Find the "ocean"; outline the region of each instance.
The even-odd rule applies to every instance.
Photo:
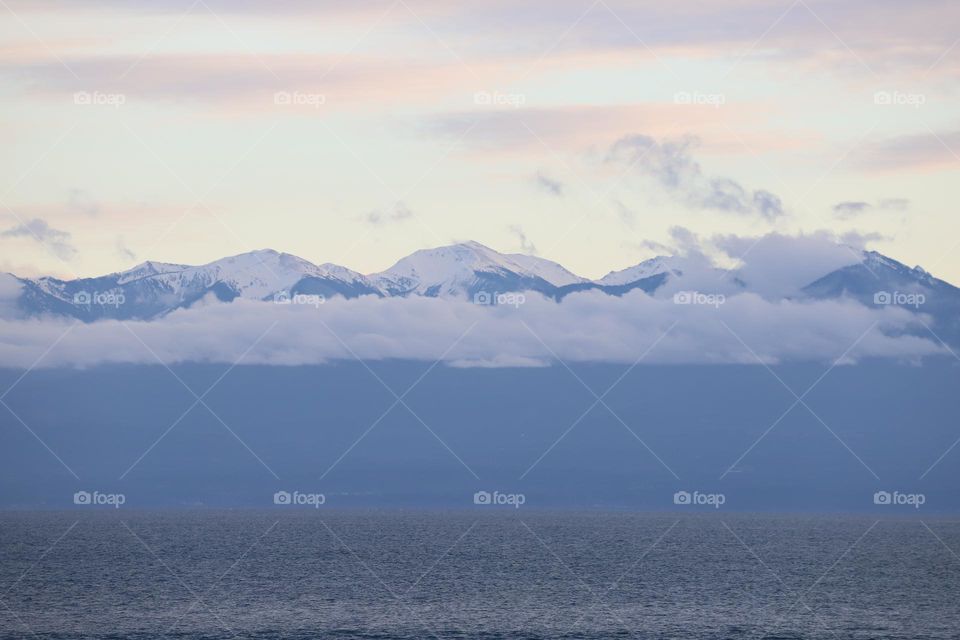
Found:
[[[708,639],[943,639],[960,637],[960,523],[957,519],[707,513],[572,512],[485,508],[459,511],[337,510],[318,509],[138,511],[115,509],[0,513],[0,638],[378,639],[477,638],[495,640],[646,638]]]

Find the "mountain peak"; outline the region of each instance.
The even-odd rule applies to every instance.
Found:
[[[600,283],[604,285],[615,286],[626,284],[644,278],[653,276],[671,270],[672,265],[674,258],[670,256],[657,256],[643,261],[633,266],[620,270],[610,272],[598,281]]]
[[[385,272],[371,276],[377,280],[382,288],[389,292],[418,293],[430,295],[462,295],[479,286],[482,280],[541,280],[550,285],[561,286],[585,280],[569,272],[559,264],[534,256],[523,254],[503,254],[476,241],[467,241],[429,249],[419,250],[399,261]]]
[[[64,281],[53,278],[19,279],[25,293],[19,303],[28,313],[58,312],[90,320],[102,317],[157,317],[213,294],[220,300],[270,300],[280,292],[352,297],[371,295],[386,297],[411,295],[471,299],[480,294],[516,292],[536,292],[558,301],[575,292],[593,290],[617,296],[637,288],[658,299],[681,290],[712,290],[728,286],[730,293],[744,291],[772,296],[790,295],[781,290],[765,291],[763,282],[719,269],[704,255],[656,256],[622,270],[613,271],[598,280],[588,280],[575,275],[557,263],[532,255],[500,252],[473,240],[413,252],[386,271],[366,276],[333,263],[315,264],[295,255],[266,248],[230,256],[198,266],[146,261],[128,270],[98,277]],[[947,291],[951,297],[959,291],[918,267],[910,268],[875,251],[858,251],[864,262],[832,271],[801,287],[805,297],[814,298],[855,296],[871,304],[876,290],[905,291],[923,288]],[[76,291],[102,291],[119,287],[130,304],[117,308],[78,306],[73,302]]]
[[[862,253],[864,257],[864,261],[873,265],[880,265],[895,268],[905,268],[905,265],[878,252],[874,250],[864,250]]]
[[[233,255],[224,257],[207,264],[213,264],[228,261],[237,261],[250,258],[255,259],[264,259],[266,258],[273,259],[282,255],[286,255],[272,249],[267,248],[261,249],[253,250]]]
[[[137,265],[127,270],[116,273],[118,284],[123,284],[147,277],[156,276],[161,274],[181,271],[189,267],[185,265],[152,261],[148,260]]]
[[[487,246],[479,242],[472,240],[468,240],[456,244],[451,246],[460,246],[469,248],[474,250],[487,251],[495,251]]]

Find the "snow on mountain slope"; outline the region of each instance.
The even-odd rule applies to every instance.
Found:
[[[911,268],[876,252],[858,252],[861,261],[832,271],[800,288],[789,287],[787,292],[764,289],[755,271],[717,269],[704,254],[656,257],[593,281],[580,278],[555,262],[523,254],[502,254],[474,241],[417,251],[385,271],[367,276],[335,264],[316,265],[293,255],[266,249],[232,256],[198,266],[147,261],[128,270],[98,277],[64,280],[48,277],[34,279],[11,277],[8,307],[21,316],[58,315],[93,321],[100,319],[154,318],[209,298],[228,303],[234,299],[271,300],[279,292],[347,298],[369,295],[388,297],[414,295],[472,300],[479,294],[536,291],[561,303],[567,296],[592,289],[619,297],[638,288],[657,299],[668,299],[680,290],[734,295],[749,292],[773,299],[854,298],[867,305],[875,306],[875,294],[920,293],[926,302],[910,310],[928,313],[937,318],[933,330],[960,341],[960,290],[917,267]],[[795,280],[807,282],[808,270],[794,273],[787,263],[781,270]]]
[[[656,297],[669,297],[680,291],[697,291],[730,295],[741,289],[742,285],[736,273],[715,267],[709,259],[702,255],[696,254],[687,256],[658,256],[644,261],[632,267],[618,271],[613,271],[595,282],[604,287],[622,287],[636,282],[661,276],[654,293]]]
[[[930,308],[945,304],[955,304],[960,293],[960,289],[942,280],[935,278],[919,266],[911,268],[904,264],[873,251],[865,251],[861,262],[838,269],[814,281],[803,288],[803,294],[810,297],[819,298],[854,297],[868,304],[872,304],[877,293],[919,293],[925,296],[923,306]]]
[[[324,263],[316,266],[317,273],[314,277],[331,278],[339,280],[347,283],[351,283],[359,281],[366,281],[367,279],[364,275],[345,267],[331,263]]]
[[[148,279],[164,285],[172,291],[192,291],[209,288],[216,284],[224,284],[241,297],[251,299],[263,299],[281,291],[288,290],[305,277],[332,279],[348,283],[365,280],[362,275],[337,265],[327,264],[318,266],[291,254],[281,253],[268,248],[228,257],[200,266],[175,265],[149,262],[117,275],[119,284]]]
[[[369,276],[372,282],[387,294],[417,294],[433,296],[467,297],[486,283],[505,285],[524,285],[529,288],[536,289],[545,285],[554,287],[584,281],[555,263],[531,256],[501,254],[477,242],[470,241],[463,243],[431,249],[420,250],[399,261],[391,268],[381,273]]]
[[[566,286],[572,284],[587,282],[588,280],[572,273],[558,263],[534,256],[523,254],[505,254],[508,258],[533,274],[556,286]]]
[[[642,279],[673,270],[675,259],[668,256],[657,256],[625,269],[617,271],[612,271],[603,277],[594,282],[606,286],[617,286],[627,284]]]
[[[222,283],[228,286],[243,298],[262,299],[282,290],[288,289],[305,276],[326,276],[326,272],[309,262],[295,256],[265,249],[229,257],[198,267],[189,267],[179,272],[157,275],[156,279],[167,282],[173,287],[182,286],[192,287],[198,285],[209,287],[216,283]]]
[[[53,278],[20,279],[24,286],[19,306],[28,314],[54,313],[70,315],[87,321],[102,318],[153,318],[184,306],[189,306],[210,295],[221,301],[228,302],[238,297],[257,300],[270,299],[278,293],[293,291],[352,297],[376,292],[362,275],[340,266],[328,264],[318,266],[296,256],[267,249],[232,256],[199,266],[146,262],[129,270],[98,277],[65,281]]]
[[[117,284],[124,284],[147,277],[155,276],[160,274],[181,271],[190,267],[186,265],[155,262],[151,261],[147,261],[125,271],[116,273],[117,279]]]

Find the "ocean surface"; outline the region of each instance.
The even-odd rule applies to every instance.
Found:
[[[498,639],[606,638],[913,639],[960,638],[960,521],[955,518],[886,518],[839,516],[569,512],[482,508],[460,511],[332,511],[321,509],[138,511],[120,509],[0,513],[0,638],[192,638],[348,639],[467,638]]]

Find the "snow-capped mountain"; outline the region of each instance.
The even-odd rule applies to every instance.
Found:
[[[572,273],[561,265],[549,260],[525,254],[507,254],[507,257],[524,268],[554,285],[560,287],[590,281]]]
[[[909,293],[926,293],[930,303],[949,296],[956,288],[941,280],[936,279],[919,266],[911,268],[895,260],[874,251],[865,251],[861,262],[834,271],[816,280],[803,289],[806,294],[819,298],[829,298],[843,296],[852,297],[871,303],[880,283],[887,285],[887,289]]]
[[[559,264],[534,256],[515,254],[501,254],[479,243],[472,241],[439,248],[420,250],[400,260],[388,270],[369,278],[385,295],[404,295],[415,294],[433,297],[470,297],[482,291],[489,292],[531,290],[552,294],[556,288],[586,281],[568,271]]]
[[[146,277],[154,276],[166,273],[171,273],[185,270],[191,268],[187,265],[185,265],[147,261],[125,271],[117,273],[117,283],[121,285]]]
[[[296,256],[266,249],[228,257],[200,266],[145,262],[128,270],[99,277],[65,281],[48,277],[33,279],[11,277],[21,288],[15,304],[20,316],[63,315],[89,321],[105,318],[154,318],[205,300],[228,302],[238,299],[271,300],[278,296],[302,294],[349,298],[367,295],[383,297],[420,296],[470,300],[483,293],[485,300],[498,293],[534,291],[560,302],[570,294],[591,290],[619,297],[636,288],[660,299],[669,299],[678,291],[701,291],[728,295],[756,291],[742,272],[718,269],[703,255],[660,256],[591,281],[576,275],[555,262],[523,254],[503,254],[474,241],[447,246],[417,251],[385,271],[367,276],[335,264],[316,265]],[[933,318],[931,328],[947,342],[960,343],[960,290],[917,267],[909,267],[876,252],[859,252],[860,261],[824,274],[800,289],[778,296],[799,299],[851,298],[867,305],[894,304]]]
[[[622,270],[614,271],[595,281],[599,288],[608,293],[621,294],[634,288],[640,288],[659,297],[670,297],[681,291],[699,291],[731,295],[743,291],[745,286],[738,272],[716,268],[707,257],[701,254],[679,256],[658,256]]]
[[[226,302],[239,298],[262,300],[271,298],[279,292],[296,293],[300,292],[351,297],[376,292],[362,275],[336,265],[315,265],[294,255],[268,250],[255,251],[225,258],[200,266],[191,266],[147,261],[128,270],[94,278],[85,278],[67,281],[46,277],[33,280],[18,278],[24,287],[19,306],[30,315],[49,313],[69,315],[86,321],[106,317],[119,318],[152,318],[177,308],[188,307],[207,297]]]
[[[619,286],[664,273],[672,272],[676,273],[681,271],[677,258],[669,256],[657,256],[625,269],[611,272],[596,281],[598,284],[610,286]]]
[[[742,284],[737,273],[718,268],[704,255],[696,253],[691,255],[677,256],[658,256],[622,270],[612,271],[595,282],[606,287],[628,286],[633,283],[660,276],[664,283],[670,283],[691,288],[708,288],[715,291],[718,287],[727,289],[728,294],[733,284],[735,289]]]

